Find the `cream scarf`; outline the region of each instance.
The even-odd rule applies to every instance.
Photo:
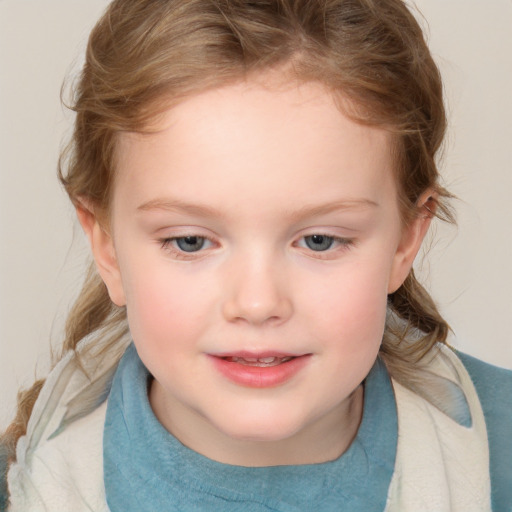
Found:
[[[445,346],[440,346],[439,351],[429,364],[429,371],[455,384],[464,393],[471,416],[472,424],[469,428],[459,424],[431,403],[393,381],[398,413],[398,442],[395,469],[389,489],[386,512],[486,512],[491,510],[489,466],[489,450],[484,415],[474,386],[466,369],[452,350]]]
[[[51,373],[37,401],[30,419],[27,435],[20,439],[17,448],[17,461],[9,470],[8,481],[11,497],[10,512],[108,512],[103,481],[102,435],[106,409],[105,399],[119,358],[130,339],[126,339],[114,349],[102,353],[86,367],[87,377],[71,353],[65,357]],[[397,404],[399,429],[396,467],[389,489],[386,512],[485,512],[491,510],[490,499],[489,460],[486,428],[483,413],[474,386],[464,366],[450,348],[440,347],[428,365],[430,374],[452,383],[463,392],[471,414],[473,424],[469,427],[462,426],[442,411],[442,397],[434,400],[435,405],[393,381]],[[97,340],[90,337],[81,342],[80,351]]]

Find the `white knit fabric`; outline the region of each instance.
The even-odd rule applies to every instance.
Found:
[[[103,457],[102,438],[107,404],[102,399],[110,387],[110,381],[104,377],[111,375],[130,339],[126,336],[112,348],[104,347],[102,335],[94,334],[84,339],[77,348],[78,355],[92,348],[90,356],[79,365],[74,353],[70,352],[58,363],[48,377],[34,406],[27,430],[27,435],[20,438],[17,447],[17,462],[9,467],[8,484],[10,495],[10,512],[108,512],[103,481]],[[71,409],[75,415],[81,412],[84,416],[69,423],[58,435],[54,435],[62,424]],[[76,410],[77,397],[81,410]],[[91,396],[91,388],[96,396]]]
[[[30,458],[30,465],[18,463],[11,468],[8,478],[11,495],[11,506],[8,511],[17,512],[108,512],[103,481],[103,469],[102,436],[106,410],[105,402],[92,413],[68,426],[60,435],[53,439],[40,444]]]

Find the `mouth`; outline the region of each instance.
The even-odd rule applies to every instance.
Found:
[[[210,357],[215,367],[222,375],[233,383],[247,387],[259,388],[274,387],[289,381],[301,372],[308,364],[311,359],[312,354],[297,354],[297,355],[278,353],[264,353],[256,354],[244,352],[242,353],[236,353],[212,355]]]

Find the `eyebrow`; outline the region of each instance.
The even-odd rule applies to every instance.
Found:
[[[375,209],[380,206],[377,202],[367,199],[349,199],[345,200],[341,200],[315,206],[305,206],[296,211],[291,214],[291,217],[295,219],[299,219],[307,217],[315,217],[331,213],[340,210],[358,210]]]
[[[225,216],[222,212],[212,207],[200,204],[190,203],[175,199],[162,198],[158,198],[145,202],[136,209],[141,212],[160,210],[188,214],[201,217],[208,217],[221,218]],[[377,202],[367,199],[350,199],[335,201],[319,205],[311,206],[307,205],[287,215],[290,219],[295,220],[311,217],[315,217],[331,213],[340,210],[359,210],[374,209],[380,207]]]
[[[144,203],[137,208],[137,210],[142,212],[147,211],[159,210],[190,214],[192,215],[206,217],[222,217],[221,212],[209,206],[185,202],[175,199],[161,199],[157,198]]]

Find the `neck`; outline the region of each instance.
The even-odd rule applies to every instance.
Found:
[[[176,414],[181,405],[168,402],[161,386],[153,380],[149,395],[151,405],[156,416],[162,425],[184,445],[202,455],[220,463],[249,467],[312,464],[316,464],[335,460],[347,450],[356,436],[362,418],[363,404],[363,385],[359,386],[344,402],[324,416],[314,419],[298,431],[282,439],[270,440],[261,440],[234,438],[217,429],[203,417],[194,411],[182,411]]]

